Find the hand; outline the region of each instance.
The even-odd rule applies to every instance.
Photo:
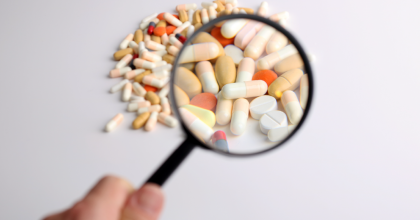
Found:
[[[164,197],[162,190],[157,184],[145,184],[139,189],[135,191],[131,184],[125,180],[114,176],[106,176],[99,181],[82,200],[73,205],[72,207],[60,213],[48,216],[43,220],[153,220],[158,219],[163,207]]]

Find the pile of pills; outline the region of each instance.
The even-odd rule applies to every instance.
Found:
[[[254,119],[259,120],[261,132],[267,135],[270,141],[281,141],[301,119],[308,97],[308,76],[302,71],[303,63],[295,47],[291,45],[286,37],[272,27],[259,22],[246,19],[233,19],[217,23],[211,31],[198,33],[190,45],[186,45],[180,57],[180,65],[176,72],[174,90],[176,103],[171,103],[173,107],[177,107],[185,124],[197,137],[221,150],[229,151],[225,131],[212,131],[215,124],[224,126],[230,124],[230,131],[236,136],[244,133],[249,114]],[[254,14],[254,9],[237,7],[237,0],[217,0],[213,2],[203,2],[199,10],[196,4],[185,4],[176,6],[177,14],[166,13],[153,14],[143,19],[138,30],[134,34],[130,34],[121,42],[119,51],[115,52],[116,68],[110,71],[110,78],[123,77],[123,80],[111,88],[112,94],[122,90],[122,100],[129,103],[127,108],[128,112],[137,112],[138,116],[132,123],[134,130],[143,127],[147,131],[152,130],[158,121],[170,127],[176,127],[178,122],[171,114],[171,108],[168,98],[170,73],[175,59],[184,43],[198,28],[214,19],[225,15],[242,13]],[[106,131],[113,131],[124,118],[120,112],[106,126]],[[269,19],[283,25],[288,18],[288,12],[281,12],[270,16]],[[263,1],[255,14],[266,18],[268,11],[268,3]],[[286,112],[278,111],[277,100],[280,100]],[[300,89],[299,98],[293,90]]]

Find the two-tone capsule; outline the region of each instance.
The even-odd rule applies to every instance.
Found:
[[[225,132],[221,130],[215,131],[211,138],[211,142],[215,148],[222,151],[229,152],[228,145]]]
[[[267,91],[267,84],[265,81],[261,80],[252,80],[254,81],[249,81],[243,82],[226,84],[221,91],[225,99],[247,98],[251,97],[255,97],[264,95]]]
[[[105,131],[110,132],[114,130],[115,130],[115,129],[122,121],[124,117],[121,113],[119,113],[106,124]]]
[[[184,52],[181,56],[179,60],[180,60],[180,63],[186,63],[203,61],[208,60],[215,58],[219,55],[219,48],[216,43],[210,42],[212,43],[202,43],[190,45],[185,47]]]
[[[232,115],[230,128],[231,132],[235,135],[240,135],[244,133],[246,129],[246,126],[249,113],[249,103],[246,99],[242,98],[236,99],[233,105]]]

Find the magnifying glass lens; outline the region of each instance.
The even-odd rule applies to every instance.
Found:
[[[173,65],[175,69],[172,82],[174,102],[185,128],[194,135],[204,145],[213,150],[233,154],[251,154],[261,152],[277,146],[287,138],[301,121],[306,108],[310,91],[309,86],[309,78],[301,54],[279,26],[283,21],[273,16],[274,25],[267,24],[253,19],[237,18],[226,19],[221,22],[210,25],[210,23],[195,31],[187,30],[170,37],[171,45],[168,50],[177,58],[177,62]]]

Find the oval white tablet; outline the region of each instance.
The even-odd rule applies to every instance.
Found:
[[[288,125],[290,126],[285,126],[276,128],[269,130],[267,135],[268,135],[269,140],[274,142],[283,140],[285,138],[294,130],[295,126],[296,125]]]
[[[239,48],[233,45],[227,45],[224,49],[226,55],[231,57],[236,65],[238,65],[244,57],[243,51]]]
[[[287,129],[288,124],[287,117],[285,113],[281,111],[275,110],[277,111],[272,111],[265,114],[260,118],[259,122],[261,131],[265,134],[266,134],[270,131],[269,130],[280,127],[286,127]]]
[[[252,118],[259,120],[262,116],[263,115],[267,113],[279,109],[276,107],[278,107],[276,99],[273,97],[268,95],[264,95],[254,99],[250,104],[250,113]]]

